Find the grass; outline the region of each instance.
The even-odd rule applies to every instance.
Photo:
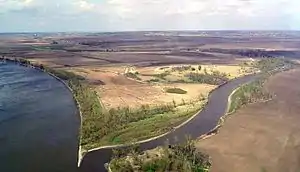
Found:
[[[181,94],[185,94],[188,92],[180,88],[167,88],[166,91],[168,93]]]
[[[169,131],[174,127],[181,123],[189,118],[202,108],[205,102],[195,102],[195,105],[191,104],[179,106],[174,110],[166,113],[156,114],[144,119],[129,123],[119,128],[114,128],[116,129],[105,136],[98,142],[89,146],[95,147],[112,144],[126,144],[147,139],[153,137],[163,134]]]

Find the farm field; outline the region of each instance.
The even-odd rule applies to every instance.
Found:
[[[224,125],[220,130],[218,134],[207,139],[198,141],[196,145],[198,149],[207,153],[212,156],[213,165],[211,171],[214,172],[251,172],[255,171],[259,172],[264,171],[280,172],[284,171],[295,172],[299,169],[300,165],[297,159],[300,150],[298,149],[300,144],[299,139],[299,125],[295,123],[299,118],[299,87],[297,86],[300,82],[298,76],[300,72],[299,68],[295,70],[284,72],[271,77],[265,85],[265,88],[276,96],[269,102],[252,104],[242,108],[226,119]]]
[[[34,63],[42,64],[46,67],[56,70],[67,71],[77,74],[85,79],[84,90],[89,92],[87,95],[83,94],[80,98],[87,96],[90,101],[88,105],[98,108],[86,108],[86,113],[92,109],[94,114],[83,121],[88,130],[85,135],[89,138],[82,146],[88,149],[104,145],[127,143],[130,140],[141,140],[170,131],[177,125],[188,119],[203,107],[211,91],[230,80],[259,71],[251,66],[262,58],[281,57],[294,58],[299,53],[297,47],[299,38],[295,32],[279,33],[258,32],[254,35],[246,32],[225,32],[220,33],[211,31],[204,34],[194,32],[140,32],[116,33],[96,33],[92,34],[82,33],[50,33],[30,35],[21,33],[14,36],[1,38],[0,50],[2,57],[7,57],[19,59],[26,59]],[[118,121],[117,114],[121,114],[122,121]],[[282,35],[289,38],[288,40],[282,39]],[[82,99],[82,103],[87,102],[86,98]],[[99,117],[106,119],[99,122]],[[134,133],[137,129],[141,133]],[[69,73],[60,72],[64,75]]]

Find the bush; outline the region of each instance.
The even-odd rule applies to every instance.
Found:
[[[126,73],[125,75],[126,77],[138,80],[143,80],[136,75],[139,73]]]
[[[204,74],[200,73],[190,73],[185,75],[185,77],[186,77],[193,81],[193,82],[209,84],[214,85],[219,85],[224,83],[228,81],[229,80],[226,75],[225,73],[221,73],[218,71],[212,71],[212,73],[210,74],[206,72]]]
[[[146,82],[152,83],[150,82],[159,82],[161,80],[157,79],[151,79]]]
[[[166,91],[168,93],[181,94],[185,94],[188,92],[184,90],[179,88],[167,88]]]

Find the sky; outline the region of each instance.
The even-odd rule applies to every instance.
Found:
[[[66,32],[73,31],[96,32],[119,31],[135,31],[158,30],[300,30],[300,9],[300,0],[0,0],[0,32]]]

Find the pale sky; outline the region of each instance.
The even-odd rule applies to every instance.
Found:
[[[129,31],[152,30],[300,30],[300,0],[0,0],[0,32],[35,32],[39,31],[44,32],[69,31],[94,31],[98,32],[107,31]]]

